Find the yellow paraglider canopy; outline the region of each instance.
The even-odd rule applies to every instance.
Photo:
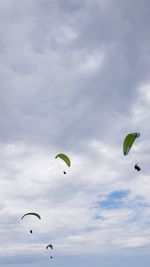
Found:
[[[129,152],[133,144],[137,137],[138,138],[140,135],[140,133],[129,133],[125,138],[123,144],[123,153],[125,156],[128,155]]]
[[[56,160],[57,158],[61,158],[67,165],[69,168],[71,166],[71,162],[68,156],[62,153],[59,154],[55,156]]]
[[[21,219],[22,220],[25,216],[30,215],[36,216],[37,218],[41,220],[41,216],[37,213],[32,212],[28,213],[27,213],[22,216]]]

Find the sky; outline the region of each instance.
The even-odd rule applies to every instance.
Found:
[[[134,267],[149,267],[150,257],[149,253],[150,247],[150,169],[149,165],[150,145],[150,33],[149,0],[21,0],[0,0],[0,138],[0,267],[41,267],[45,266],[66,267]],[[135,142],[128,156],[124,156],[122,148],[125,136],[131,132],[139,132],[140,136]],[[61,159],[54,157],[59,153],[66,153],[71,160],[71,167],[67,166]],[[27,216],[21,221],[21,217],[28,212],[36,212],[40,214],[41,220],[33,216]],[[138,173],[133,167],[137,162],[142,169]],[[53,244],[54,249],[45,250],[48,244]]]

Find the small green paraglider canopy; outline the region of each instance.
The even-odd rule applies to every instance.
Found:
[[[27,213],[22,216],[21,221],[25,216],[29,215],[32,215],[37,217],[37,218],[41,220],[41,216],[37,213],[32,212],[28,213]]]
[[[53,245],[51,244],[50,244],[46,246],[46,249],[50,248],[53,249]]]
[[[59,154],[55,156],[56,160],[57,158],[61,158],[63,161],[64,159],[64,161],[67,165],[69,168],[71,166],[71,162],[68,156],[62,153]]]
[[[140,135],[140,133],[129,133],[125,138],[123,144],[123,153],[125,156],[128,155],[129,152],[136,138],[138,138]]]

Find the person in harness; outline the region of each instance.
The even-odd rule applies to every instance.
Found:
[[[137,171],[141,171],[141,169],[138,165],[137,163],[134,167]]]

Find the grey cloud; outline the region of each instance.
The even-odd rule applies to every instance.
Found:
[[[1,140],[25,140],[31,142],[50,144],[54,143],[62,148],[69,147],[73,149],[73,143],[83,145],[89,138],[109,138],[109,127],[113,130],[116,123],[117,114],[128,117],[133,104],[137,96],[137,87],[140,82],[147,78],[149,57],[147,55],[149,39],[148,34],[148,23],[149,17],[147,13],[147,2],[136,2],[136,9],[130,4],[123,1],[120,5],[118,1],[114,3],[110,1],[103,10],[96,2],[91,3],[83,1],[82,3],[70,1],[63,6],[59,1],[55,2],[39,1],[36,6],[34,1],[22,5],[16,1],[13,6],[7,6],[7,12],[11,12],[15,19],[13,23],[14,38],[16,38],[16,42],[10,48],[9,41],[12,41],[12,37],[8,35],[7,44],[7,48],[9,45],[9,57],[12,57],[11,65],[7,56],[5,64],[5,75],[2,79],[2,85],[5,89],[6,94],[1,90],[1,95],[3,110],[3,116],[1,116]],[[84,60],[83,53],[89,55],[98,49],[102,50],[106,55],[101,71],[97,71],[91,75],[83,75],[78,69],[79,65],[82,61],[72,59],[79,52],[79,59]],[[67,25],[76,32],[78,37],[74,40],[72,44],[64,43],[59,45],[57,38],[63,25]],[[52,55],[51,41],[55,43],[57,48],[56,52]],[[15,73],[15,80],[10,70],[11,68]],[[23,74],[27,74],[25,80],[20,76]],[[21,55],[22,51],[26,51],[23,58]],[[17,28],[19,23],[21,23],[19,30]],[[9,83],[6,79],[8,74]],[[101,127],[97,127],[99,123]],[[38,51],[36,46],[39,46]],[[17,16],[15,13],[16,8]]]
[[[63,250],[62,254],[81,250],[79,254],[87,250],[96,243],[96,251],[110,245],[118,248],[128,246],[148,246],[149,240],[147,227],[149,213],[148,209],[149,201],[148,182],[149,166],[149,129],[148,125],[149,117],[149,99],[145,89],[142,93],[139,89],[141,85],[149,83],[149,14],[149,1],[110,0],[102,1],[44,0],[10,1],[6,0],[0,3],[0,100],[0,147],[1,155],[0,162],[1,189],[0,199],[2,204],[0,214],[6,218],[1,221],[2,241],[6,239],[5,244],[11,239],[14,244],[13,254],[17,254],[19,244],[28,245],[29,239],[25,237],[20,224],[16,230],[15,221],[28,209],[40,209],[44,219],[40,231],[39,242],[46,241],[46,234],[50,234],[49,225],[53,228],[52,238],[58,245],[58,254]],[[93,210],[89,208],[96,203],[97,196],[108,195],[111,191],[129,190],[131,196],[125,209],[106,213],[101,210]],[[53,165],[50,160],[55,156],[55,151],[68,153],[73,161],[72,173],[69,169],[67,177],[55,172],[60,168],[45,170]],[[141,136],[128,158],[123,158],[122,151],[122,144],[125,134],[135,129],[141,132]],[[142,174],[135,174],[133,164],[137,157],[141,164]],[[138,212],[143,216],[143,220],[132,222]],[[23,242],[18,236],[15,244],[15,235],[23,234]],[[129,237],[131,227],[134,232],[134,238]],[[13,259],[12,266],[16,262],[20,262],[20,258]],[[126,232],[120,233],[125,222]],[[93,218],[106,218],[106,220],[97,220]],[[4,223],[9,227],[8,235]],[[79,163],[74,163],[77,157]],[[100,266],[99,261],[94,266]],[[100,234],[101,240],[96,239]],[[23,257],[21,262],[27,261]],[[78,217],[78,226],[75,221]],[[88,248],[85,248],[86,239]],[[44,264],[35,262],[40,266]],[[140,206],[136,210],[136,204]],[[31,264],[26,262],[27,266]]]

